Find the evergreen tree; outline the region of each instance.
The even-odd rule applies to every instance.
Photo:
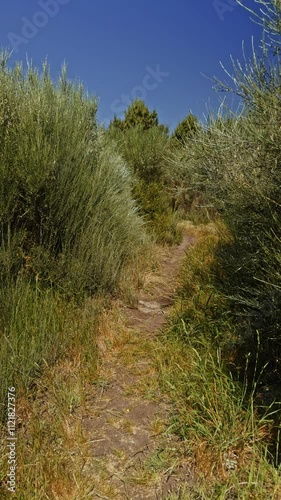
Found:
[[[175,139],[181,143],[183,143],[190,139],[194,138],[198,132],[200,128],[197,117],[191,113],[189,113],[187,117],[182,120],[177,126],[174,131],[172,135],[172,139],[176,140]]]
[[[153,127],[158,126],[158,116],[155,108],[151,113],[148,108],[142,100],[137,99],[132,102],[128,108],[125,113],[125,118],[124,122],[125,128],[129,128],[140,127],[146,130]]]
[[[123,131],[124,129],[124,122],[115,115],[112,121],[110,122],[109,127],[110,130],[119,130]]]
[[[158,127],[162,130],[165,135],[169,134],[168,127],[159,124],[158,116],[156,110],[150,111],[146,105],[143,100],[135,99],[129,106],[125,112],[125,116],[124,119],[120,119],[115,115],[113,120],[110,122],[109,129],[112,130],[120,130],[122,131],[138,127],[141,129],[146,130],[150,129],[154,127]]]

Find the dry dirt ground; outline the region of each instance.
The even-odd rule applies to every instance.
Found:
[[[156,340],[160,330],[166,322],[166,317],[173,303],[177,282],[177,277],[182,259],[194,239],[187,230],[181,244],[166,251],[163,255],[161,265],[155,281],[139,293],[137,307],[130,308],[119,303],[105,315],[100,334],[99,345],[101,356],[98,381],[87,389],[87,412],[83,418],[83,427],[89,443],[88,458],[83,472],[96,484],[88,497],[95,499],[130,499],[134,500],[184,498],[181,493],[184,484],[192,482],[192,471],[183,453],[181,444],[171,430],[171,421],[172,405],[163,395],[155,361]]]

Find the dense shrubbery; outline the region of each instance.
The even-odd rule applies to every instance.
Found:
[[[0,333],[1,337],[0,360],[1,405],[8,386],[15,384],[18,390],[27,386],[44,363],[52,363],[81,341],[79,356],[88,355],[95,357],[94,322],[85,320],[85,311],[79,310],[80,321],[71,302],[66,301],[73,297],[80,298],[98,291],[112,291],[126,262],[133,257],[145,238],[143,224],[132,196],[132,176],[115,148],[98,128],[96,121],[96,101],[86,95],[81,85],[69,83],[64,67],[58,85],[52,83],[47,65],[44,65],[42,74],[30,66],[24,72],[20,65],[9,68],[6,54],[2,54],[0,73],[0,226],[1,230],[0,251]],[[1,415],[5,404],[0,409]]]
[[[47,284],[54,284],[68,292],[94,291],[98,288],[110,289],[115,285],[126,258],[131,256],[143,237],[142,223],[136,212],[136,208],[131,195],[131,181],[129,172],[114,148],[105,141],[96,124],[96,102],[85,95],[82,87],[68,83],[64,69],[57,87],[52,84],[46,64],[42,75],[30,67],[25,76],[19,65],[12,70],[2,67],[0,74],[0,135],[1,139],[0,158],[0,201],[1,247],[0,253],[1,265],[1,278],[15,278],[19,273]]]
[[[124,120],[114,118],[109,127],[109,136],[114,140],[133,175],[135,180],[133,192],[141,212],[148,224],[148,228],[156,237],[158,242],[172,244],[180,241],[181,235],[178,225],[179,218],[175,210],[174,195],[175,175],[170,171],[168,160],[171,148],[168,132],[166,127],[158,123],[156,111],[150,112],[142,101],[136,100],[129,107],[125,114]]]
[[[234,65],[233,74],[234,87],[232,91],[243,99],[244,111],[238,116],[222,117],[211,119],[208,125],[197,136],[195,141],[188,143],[181,152],[176,153],[176,159],[186,171],[189,183],[193,185],[193,191],[201,193],[203,205],[213,205],[218,214],[222,216],[232,236],[232,242],[221,246],[218,252],[217,284],[228,298],[237,324],[237,340],[245,354],[250,352],[254,364],[258,345],[261,364],[269,363],[262,380],[280,383],[279,359],[281,352],[281,276],[280,268],[281,258],[280,242],[281,238],[281,172],[280,168],[281,156],[280,125],[281,112],[280,89],[280,66],[279,57],[268,54],[268,47],[264,45],[263,52],[258,56],[254,51],[252,61],[246,63],[243,71],[241,65]],[[271,4],[261,1],[267,15],[272,17],[271,27],[276,42],[278,35],[280,41],[280,10],[275,1]],[[230,87],[217,82],[220,87],[226,90]]]
[[[143,180],[139,180],[134,187],[134,196],[139,205],[142,214],[147,223],[147,227],[156,237],[159,243],[175,244],[180,242],[182,237],[182,230],[178,227],[179,219],[179,215],[173,208],[171,205],[171,194],[166,185],[162,182],[147,182]]]
[[[113,138],[119,146],[122,154],[131,171],[139,178],[148,182],[152,181],[156,182],[162,180],[165,173],[166,165],[165,157],[168,155],[169,144],[167,136],[162,130],[157,127],[152,127],[144,131],[141,126],[136,126],[124,131],[119,131],[118,129],[111,133]]]

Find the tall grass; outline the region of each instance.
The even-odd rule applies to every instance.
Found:
[[[213,268],[216,257],[216,249],[222,240],[229,241],[229,234],[221,224],[202,227],[198,226],[194,231],[197,241],[196,245],[188,251],[182,269],[178,298],[166,329],[161,338],[161,343],[155,355],[161,375],[160,380],[172,399],[171,424],[170,431],[176,432],[183,442],[186,458],[194,472],[194,483],[184,485],[181,492],[181,498],[220,499],[279,499],[281,492],[280,472],[274,466],[278,445],[274,446],[269,454],[274,413],[275,409],[271,405],[263,415],[258,413],[256,405],[257,401],[258,370],[253,384],[248,380],[246,372],[242,384],[234,379],[230,368],[235,359],[236,326],[230,314],[227,300],[214,284]]]
[[[96,333],[102,302],[91,299],[81,307],[66,301],[53,290],[35,294],[31,286],[23,282],[16,285],[16,289],[7,293],[7,299],[12,299],[10,310],[7,303],[5,313],[5,335],[2,339],[0,348],[1,370],[1,399],[0,416],[5,420],[0,426],[0,498],[10,498],[6,483],[9,470],[7,454],[7,385],[16,387],[16,422],[17,482],[15,498],[78,498],[82,497],[81,489],[91,489],[90,483],[82,475],[86,445],[82,430],[82,417],[86,411],[85,386],[96,377],[97,359]]]
[[[15,386],[19,394],[24,394],[32,384],[35,378],[42,374],[43,366],[52,365],[60,359],[71,356],[71,352],[80,351],[81,360],[83,358],[85,365],[90,364],[96,367],[97,353],[95,338],[95,329],[98,319],[98,307],[91,313],[79,308],[73,303],[65,300],[59,293],[52,290],[41,291],[22,280],[18,280],[15,284],[9,287],[4,287],[0,290],[1,306],[0,332],[1,336],[0,355],[0,378],[1,382],[0,397],[0,417],[3,418],[7,410],[7,387]]]

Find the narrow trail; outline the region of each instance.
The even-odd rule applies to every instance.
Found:
[[[153,361],[153,354],[156,348],[155,339],[173,303],[180,265],[188,247],[194,243],[194,239],[186,230],[181,244],[170,249],[168,255],[164,256],[158,274],[158,278],[149,291],[141,291],[136,309],[119,305],[108,319],[109,328],[105,323],[100,341],[101,361],[98,380],[95,385],[88,388],[87,401],[87,413],[83,419],[83,428],[89,441],[88,460],[85,466],[85,473],[94,479],[95,486],[89,497],[95,499],[129,499],[140,500],[169,498],[170,494],[180,492],[181,483],[192,480],[190,468],[178,460],[181,444],[173,434],[169,432],[169,418],[171,411],[171,404],[166,400],[161,392],[157,370]]]

